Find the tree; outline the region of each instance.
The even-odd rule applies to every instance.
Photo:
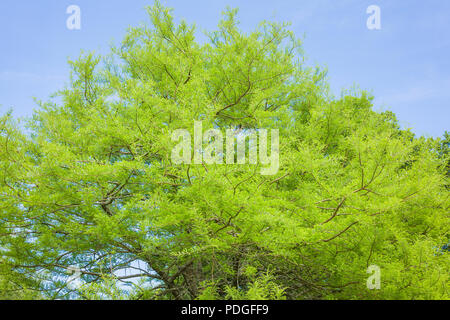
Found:
[[[122,44],[103,59],[89,52],[72,62],[71,85],[58,93],[60,99],[42,103],[27,125],[26,134],[8,113],[1,119],[0,138],[0,244],[3,256],[22,277],[34,280],[37,273],[46,275],[36,286],[48,298],[109,298],[158,299],[223,298],[314,299],[385,299],[448,298],[449,254],[438,254],[435,248],[448,242],[448,195],[445,158],[439,156],[437,141],[414,136],[410,131],[401,130],[391,112],[377,113],[372,110],[372,97],[365,92],[346,92],[339,98],[332,97],[327,88],[325,69],[306,67],[299,41],[285,24],[262,22],[254,32],[246,34],[239,30],[235,10],[227,10],[216,31],[209,33],[206,43],[195,42],[195,28],[184,22],[175,25],[170,11],[157,3],[148,10],[152,25],[130,29]],[[275,176],[260,175],[258,164],[174,164],[170,156],[174,145],[170,134],[177,129],[186,129],[193,133],[194,120],[202,120],[203,130],[212,128],[241,130],[279,129],[279,171]],[[381,289],[367,290],[367,267],[377,264],[381,271]],[[68,270],[74,266],[80,268],[82,285],[73,287],[67,284]]]
[[[42,296],[37,289],[40,285],[34,280],[29,280],[25,278],[20,274],[18,274],[12,269],[10,265],[4,261],[0,259],[0,300],[24,300],[41,299]]]
[[[447,167],[446,165],[447,171],[447,177],[449,177],[450,175],[450,133],[446,131],[445,130],[442,141],[439,139],[437,143],[438,143],[438,152],[440,157],[447,160]]]

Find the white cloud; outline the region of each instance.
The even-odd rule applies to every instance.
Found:
[[[25,80],[26,81],[44,81],[63,80],[67,80],[67,77],[62,76],[58,75],[42,75],[34,73],[26,72],[6,71],[2,71],[4,72],[0,72],[0,80],[3,81]]]

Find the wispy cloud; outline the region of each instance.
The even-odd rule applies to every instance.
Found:
[[[2,71],[4,72],[0,72],[0,81],[13,81],[17,80],[28,81],[49,81],[60,80],[62,81],[67,80],[67,77],[59,75],[38,74],[34,73],[27,72],[7,71]]]
[[[432,99],[450,99],[450,92],[448,89],[450,86],[450,79],[441,79],[439,82],[434,79],[433,83],[418,83],[412,86],[406,88],[395,93],[380,96],[376,99],[378,102],[392,106],[401,106],[405,104],[412,104],[412,103],[428,101]]]

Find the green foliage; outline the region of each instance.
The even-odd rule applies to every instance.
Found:
[[[223,293],[220,293],[221,289],[217,282],[210,282],[204,283],[204,288],[200,290],[201,292],[197,299],[202,300],[213,300],[220,299],[223,294],[225,299],[238,300],[282,300],[286,299],[284,289],[279,286],[275,278],[268,272],[261,275],[256,274],[257,270],[252,267],[248,267],[245,273],[248,278],[248,282],[243,289],[239,284],[233,286],[229,285],[225,286]],[[247,271],[252,268],[251,272]]]
[[[436,254],[436,249],[448,242],[449,192],[448,188],[448,134],[446,147],[435,140],[415,137],[411,132],[400,129],[393,113],[372,111],[372,97],[365,92],[345,92],[339,99],[328,94],[325,70],[305,66],[300,42],[284,24],[262,22],[255,31],[245,34],[239,30],[235,10],[227,10],[216,31],[208,34],[209,41],[201,44],[194,39],[195,28],[184,22],[176,25],[169,11],[158,3],[149,10],[151,26],[131,28],[121,45],[104,58],[89,53],[72,62],[71,85],[58,93],[61,102],[43,102],[28,123],[26,135],[8,113],[0,119],[0,245],[2,256],[18,277],[47,298],[132,299],[448,299],[449,254]],[[203,120],[203,128],[280,129],[280,171],[274,176],[260,176],[257,165],[178,165],[171,162],[171,133],[178,128],[193,130],[194,120]],[[381,289],[369,290],[366,286],[368,265],[378,265],[381,270]],[[74,288],[67,285],[70,266],[80,266],[82,286]],[[45,274],[45,279],[36,280],[36,274]]]
[[[123,300],[128,298],[126,292],[119,287],[114,277],[108,276],[104,276],[100,281],[82,285],[78,288],[78,292],[83,299],[94,300]]]
[[[446,169],[447,167],[447,177],[450,177],[450,133],[446,131],[443,136],[443,139],[438,139],[438,148],[437,146],[438,152],[440,157],[446,160],[447,164]]]
[[[32,290],[39,286],[38,281],[34,280],[30,280],[25,278],[19,274],[15,272],[13,268],[5,261],[0,259],[0,300],[32,300],[41,299],[42,295],[36,290]]]
[[[285,299],[284,293],[284,289],[280,288],[276,283],[275,279],[269,274],[265,274],[248,285],[248,289],[243,292],[235,287],[227,286],[226,289],[227,294],[226,298],[237,300],[281,300]]]

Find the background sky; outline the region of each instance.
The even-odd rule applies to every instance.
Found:
[[[280,0],[276,1],[254,0],[162,0],[163,4],[173,8],[176,20],[184,19],[189,23],[196,23],[199,39],[203,41],[202,31],[215,29],[222,12],[227,6],[239,8],[240,25],[244,31],[251,31],[262,19],[292,22],[291,28],[297,36],[304,39],[304,49],[309,64],[327,67],[331,89],[338,96],[342,89],[356,87],[368,90],[375,96],[375,109],[395,111],[403,128],[410,128],[419,135],[440,137],[445,130],[450,130],[450,0]],[[153,3],[149,0],[0,0],[0,114],[11,108],[16,116],[29,116],[36,107],[33,97],[43,100],[69,82],[68,58],[76,58],[82,50],[107,54],[110,44],[119,43],[129,26],[135,26],[148,21],[144,7]],[[67,7],[73,4],[81,7],[81,30],[70,30],[66,28]],[[366,21],[369,16],[366,12],[368,5],[378,5],[381,9],[381,30],[367,30]]]

